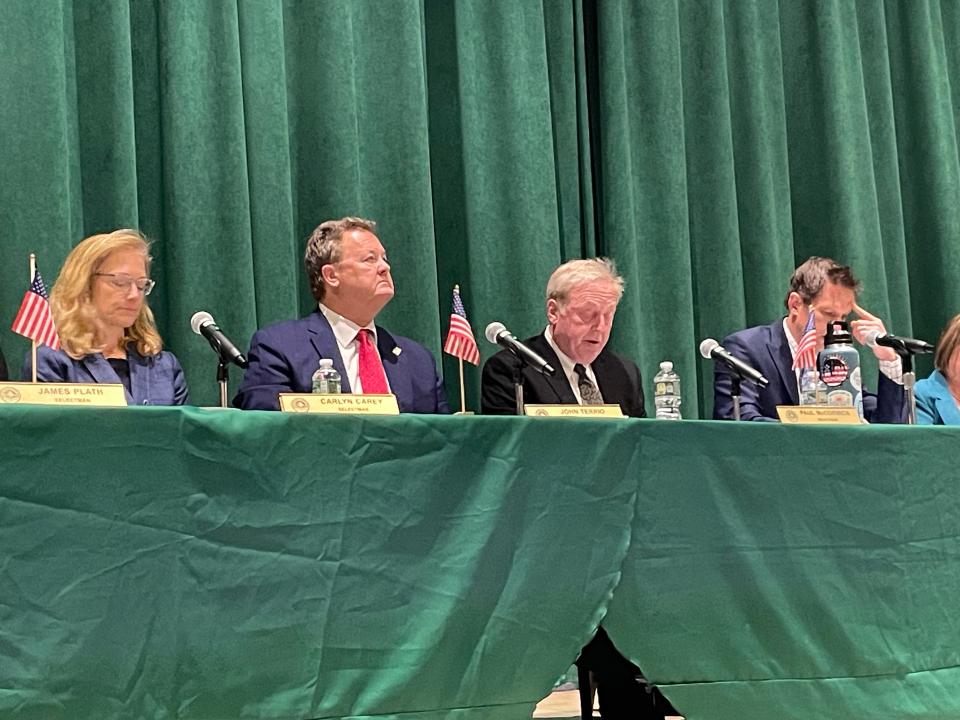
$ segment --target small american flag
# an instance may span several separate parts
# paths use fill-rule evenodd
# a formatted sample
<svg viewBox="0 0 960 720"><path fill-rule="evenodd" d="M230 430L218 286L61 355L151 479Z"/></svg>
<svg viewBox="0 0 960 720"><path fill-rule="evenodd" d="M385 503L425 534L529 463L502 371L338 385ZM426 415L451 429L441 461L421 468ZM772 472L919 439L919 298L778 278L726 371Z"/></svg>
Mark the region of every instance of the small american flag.
<svg viewBox="0 0 960 720"><path fill-rule="evenodd" d="M817 339L815 325L814 311L811 307L808 312L808 319L803 334L800 339L797 348L792 368L793 370L814 368L816 364L816 347Z"/></svg>
<svg viewBox="0 0 960 720"><path fill-rule="evenodd" d="M60 349L60 340L51 313L46 290L40 272L36 270L31 284L24 297L11 329L14 332L55 349Z"/></svg>
<svg viewBox="0 0 960 720"><path fill-rule="evenodd" d="M447 353L475 365L479 365L479 350L465 311L459 292L459 286L455 286L453 292L452 309L449 328L443 350Z"/></svg>

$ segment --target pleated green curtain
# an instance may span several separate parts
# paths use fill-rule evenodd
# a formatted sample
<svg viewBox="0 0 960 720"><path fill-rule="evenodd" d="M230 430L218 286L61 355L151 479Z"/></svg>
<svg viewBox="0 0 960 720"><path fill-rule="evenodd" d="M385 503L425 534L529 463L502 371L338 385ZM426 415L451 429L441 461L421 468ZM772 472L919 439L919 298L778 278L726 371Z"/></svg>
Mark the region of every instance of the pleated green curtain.
<svg viewBox="0 0 960 720"><path fill-rule="evenodd" d="M304 238L321 220L353 213L375 218L393 265L398 295L381 316L385 326L423 342L440 358L453 283L459 283L477 338L490 320L501 320L518 335L535 334L545 325L543 289L550 270L565 259L604 254L616 259L628 282L612 345L637 360L649 386L659 360L673 359L684 381L685 417L710 415L712 369L695 355L699 340L779 317L789 271L810 254L827 254L852 265L864 282L863 306L885 318L891 331L935 339L943 322L960 309L958 110L953 88L960 80L960 6L955 2L764 0L520 0L346 0L271 2L267 0L116 0L103 2L10 0L0 4L0 321L8 328L27 284L27 253L35 250L49 286L69 248L86 235L125 226L137 226L154 239L156 289L150 299L166 343L183 361L195 403L214 403L214 356L187 325L194 310L207 309L241 345L259 325L303 314L312 306L301 263ZM0 343L17 371L28 342L3 332ZM442 359L452 403L457 401L456 360ZM476 407L479 371L467 367L468 405ZM485 358L494 348L479 340Z"/></svg>

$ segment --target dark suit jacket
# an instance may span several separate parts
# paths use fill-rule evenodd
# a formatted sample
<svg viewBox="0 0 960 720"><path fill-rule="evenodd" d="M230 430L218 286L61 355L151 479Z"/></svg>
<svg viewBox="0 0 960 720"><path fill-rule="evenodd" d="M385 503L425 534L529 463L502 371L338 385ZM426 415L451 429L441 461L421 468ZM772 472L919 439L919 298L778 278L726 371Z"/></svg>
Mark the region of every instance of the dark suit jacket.
<svg viewBox="0 0 960 720"><path fill-rule="evenodd" d="M599 389L606 403L619 404L624 415L632 417L646 417L640 372L635 363L605 348L591 365L597 380ZM558 358L542 333L525 341L528 346L539 354L557 370L553 377L545 376L527 367L522 370L524 402L530 404L577 404L577 400L563 371ZM521 363L509 350L502 350L487 360L483 368L481 410L483 414L515 414L516 406L513 380L515 368Z"/></svg>
<svg viewBox="0 0 960 720"><path fill-rule="evenodd" d="M7 365L4 357L2 351L0 351L0 381L5 381L9 379L9 375Z"/></svg>
<svg viewBox="0 0 960 720"><path fill-rule="evenodd" d="M960 425L960 411L947 383L946 379L939 370L934 370L930 376L917 382L915 388L917 419L917 424L933 424Z"/></svg>
<svg viewBox="0 0 960 720"><path fill-rule="evenodd" d="M131 391L125 391L128 405L182 405L188 402L188 392L181 366L174 354L165 350L155 356L143 357L132 347L128 347ZM75 360L61 350L56 351L42 344L37 350L37 379L44 382L121 384L121 380L102 354L97 353ZM30 380L32 375L31 356L27 353L22 373L23 380Z"/></svg>
<svg viewBox="0 0 960 720"><path fill-rule="evenodd" d="M252 336L248 357L249 364L233 404L242 409L279 410L278 394L282 392L309 393L312 389L312 376L318 367L320 358L330 358L341 376L343 393L351 391L341 354L331 326L319 309L304 318L282 322L260 329ZM377 346L391 390L397 398L400 411L412 413L450 413L433 356L425 347L407 338L393 335L377 325Z"/></svg>
<svg viewBox="0 0 960 720"><path fill-rule="evenodd" d="M769 381L767 388L759 389L754 382L743 381L741 385L741 419L747 420L774 421L778 419L776 405L798 405L799 395L792 357L781 319L769 325L753 327L732 334L723 340L722 346L733 355L760 371ZM904 388L880 373L877 394L863 390L864 417L871 423L900 423L906 420ZM715 366L714 393L714 419L733 419L733 404L731 394L731 376L724 365L718 362Z"/></svg>

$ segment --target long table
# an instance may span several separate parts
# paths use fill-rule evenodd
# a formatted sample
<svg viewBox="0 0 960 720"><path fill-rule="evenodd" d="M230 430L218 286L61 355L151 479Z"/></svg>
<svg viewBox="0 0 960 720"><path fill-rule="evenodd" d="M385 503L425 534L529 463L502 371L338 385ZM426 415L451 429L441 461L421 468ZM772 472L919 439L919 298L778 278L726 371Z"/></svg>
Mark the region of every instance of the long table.
<svg viewBox="0 0 960 720"><path fill-rule="evenodd" d="M959 717L960 491L957 487L960 429L891 427L823 428L702 422L613 421L478 417L332 417L178 408L80 409L0 405L0 718L399 718L421 720L527 718L602 620L619 649L640 665L689 719Z"/></svg>

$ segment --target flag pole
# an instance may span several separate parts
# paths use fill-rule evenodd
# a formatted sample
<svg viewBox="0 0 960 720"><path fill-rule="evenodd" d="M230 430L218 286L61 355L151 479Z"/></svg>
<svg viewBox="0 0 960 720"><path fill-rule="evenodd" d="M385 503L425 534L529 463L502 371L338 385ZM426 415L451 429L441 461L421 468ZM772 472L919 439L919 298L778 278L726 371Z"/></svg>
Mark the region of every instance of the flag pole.
<svg viewBox="0 0 960 720"><path fill-rule="evenodd" d="M37 342L35 338L31 338L31 359L32 383L37 383ZM31 252L29 255L29 269L30 275L28 288L33 282L36 271L36 254Z"/></svg>
<svg viewBox="0 0 960 720"><path fill-rule="evenodd" d="M458 356L459 382L461 409L461 413L465 413L465 397L464 382L463 359ZM459 294L459 284L454 284L454 293Z"/></svg>

